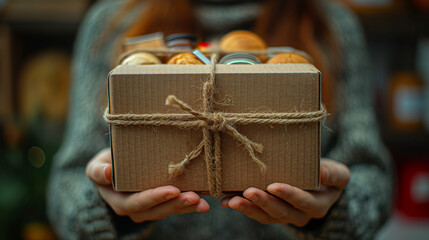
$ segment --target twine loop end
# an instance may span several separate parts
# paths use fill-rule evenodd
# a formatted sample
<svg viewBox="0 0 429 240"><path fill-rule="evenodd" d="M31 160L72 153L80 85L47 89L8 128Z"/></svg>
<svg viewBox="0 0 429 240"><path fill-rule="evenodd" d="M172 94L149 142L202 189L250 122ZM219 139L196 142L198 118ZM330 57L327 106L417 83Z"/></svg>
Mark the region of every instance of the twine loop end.
<svg viewBox="0 0 429 240"><path fill-rule="evenodd" d="M167 106L171 106L177 104L177 98L173 95L169 95L166 99L165 105L166 104Z"/></svg>
<svg viewBox="0 0 429 240"><path fill-rule="evenodd" d="M168 168L168 172L170 176L170 178L175 178L180 175L184 173L185 169L185 164L187 159L185 159L185 160L177 164L169 164Z"/></svg>

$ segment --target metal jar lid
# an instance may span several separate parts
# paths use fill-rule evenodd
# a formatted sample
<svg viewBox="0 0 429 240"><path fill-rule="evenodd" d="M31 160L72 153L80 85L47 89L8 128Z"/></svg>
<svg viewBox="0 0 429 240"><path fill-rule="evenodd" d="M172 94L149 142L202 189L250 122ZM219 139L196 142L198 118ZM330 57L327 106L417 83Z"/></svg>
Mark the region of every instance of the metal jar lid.
<svg viewBox="0 0 429 240"><path fill-rule="evenodd" d="M196 35L184 33L177 33L179 34L174 34L167 36L166 41L167 39L167 46L170 48L189 48L191 49L196 48L198 40L198 38Z"/></svg>
<svg viewBox="0 0 429 240"><path fill-rule="evenodd" d="M235 53L224 56L219 63L222 64L232 65L233 64L250 64L252 65L257 64L261 64L262 62L256 57L250 54L244 53Z"/></svg>
<svg viewBox="0 0 429 240"><path fill-rule="evenodd" d="M193 34L183 33L175 33L177 34L172 34L166 37L166 40L167 42L179 39L186 39L190 41L197 42L198 38L197 36Z"/></svg>

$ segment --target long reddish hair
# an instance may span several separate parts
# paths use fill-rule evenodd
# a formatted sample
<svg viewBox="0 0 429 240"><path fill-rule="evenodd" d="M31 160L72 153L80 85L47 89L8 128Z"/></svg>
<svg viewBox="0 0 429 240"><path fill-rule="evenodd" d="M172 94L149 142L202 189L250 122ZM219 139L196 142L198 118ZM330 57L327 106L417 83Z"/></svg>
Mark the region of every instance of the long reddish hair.
<svg viewBox="0 0 429 240"><path fill-rule="evenodd" d="M335 89L335 84L339 78L341 64L341 56L339 46L336 40L337 38L326 17L316 0L264 0L262 6L261 13L255 22L252 30L259 35L267 42L268 46L289 46L305 51L310 54L313 58L315 66L322 72L322 101L328 107L331 112L335 109L334 99ZM106 31L107 33L114 29L124 16L143 1L146 1L146 10L142 12L124 34L123 38L136 36L149 33L158 32L162 32L166 35L181 32L202 34L202 30L195 19L191 0L130 0L118 13L113 19Z"/></svg>

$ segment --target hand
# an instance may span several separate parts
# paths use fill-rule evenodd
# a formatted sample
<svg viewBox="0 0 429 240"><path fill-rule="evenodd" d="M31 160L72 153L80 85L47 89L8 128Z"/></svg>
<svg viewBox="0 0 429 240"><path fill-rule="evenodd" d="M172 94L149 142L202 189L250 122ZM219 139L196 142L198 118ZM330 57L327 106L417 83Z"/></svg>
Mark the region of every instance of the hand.
<svg viewBox="0 0 429 240"><path fill-rule="evenodd" d="M206 201L193 192L189 192L181 193L178 188L171 186L166 186L135 193L122 193L116 192L112 189L111 180L111 174L112 170L110 149L106 149L99 152L87 165L86 170L86 174L96 185L101 196L111 207L115 213L121 216L129 216L134 222L138 223L151 220L157 220L162 219L172 214L183 214L193 212L198 212L203 213L208 211L210 207Z"/></svg>
<svg viewBox="0 0 429 240"><path fill-rule="evenodd" d="M227 197L221 200L222 207L229 207L238 211L263 224L274 224L278 223L295 225L299 227L305 226L312 218L323 218L332 206L340 197L341 193L348 183L350 178L350 171L345 165L331 160L321 160L321 181L322 185L320 191L316 192L311 192L305 191L284 183L273 183L267 187L268 193L256 188L249 188L243 192L243 196Z"/></svg>

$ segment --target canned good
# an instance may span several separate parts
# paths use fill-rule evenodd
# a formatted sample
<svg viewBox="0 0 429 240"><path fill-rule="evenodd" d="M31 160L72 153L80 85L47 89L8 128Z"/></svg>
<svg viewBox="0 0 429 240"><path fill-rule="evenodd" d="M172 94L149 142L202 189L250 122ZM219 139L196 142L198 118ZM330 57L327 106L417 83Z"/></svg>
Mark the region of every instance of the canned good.
<svg viewBox="0 0 429 240"><path fill-rule="evenodd" d="M172 50L192 50L196 48L198 44L198 38L196 35L184 33L177 33L179 34L174 34L170 35L166 38L167 42L167 47Z"/></svg>
<svg viewBox="0 0 429 240"><path fill-rule="evenodd" d="M121 61L121 64L124 65L141 65L158 64L162 64L161 60L156 56L153 54L145 52L140 52L142 53L135 53L130 55Z"/></svg>
<svg viewBox="0 0 429 240"><path fill-rule="evenodd" d="M253 65L256 64L260 64L262 63L261 60L254 56L250 54L244 53L234 53L225 56L221 59L219 63L222 64L232 65L233 64L249 64Z"/></svg>

